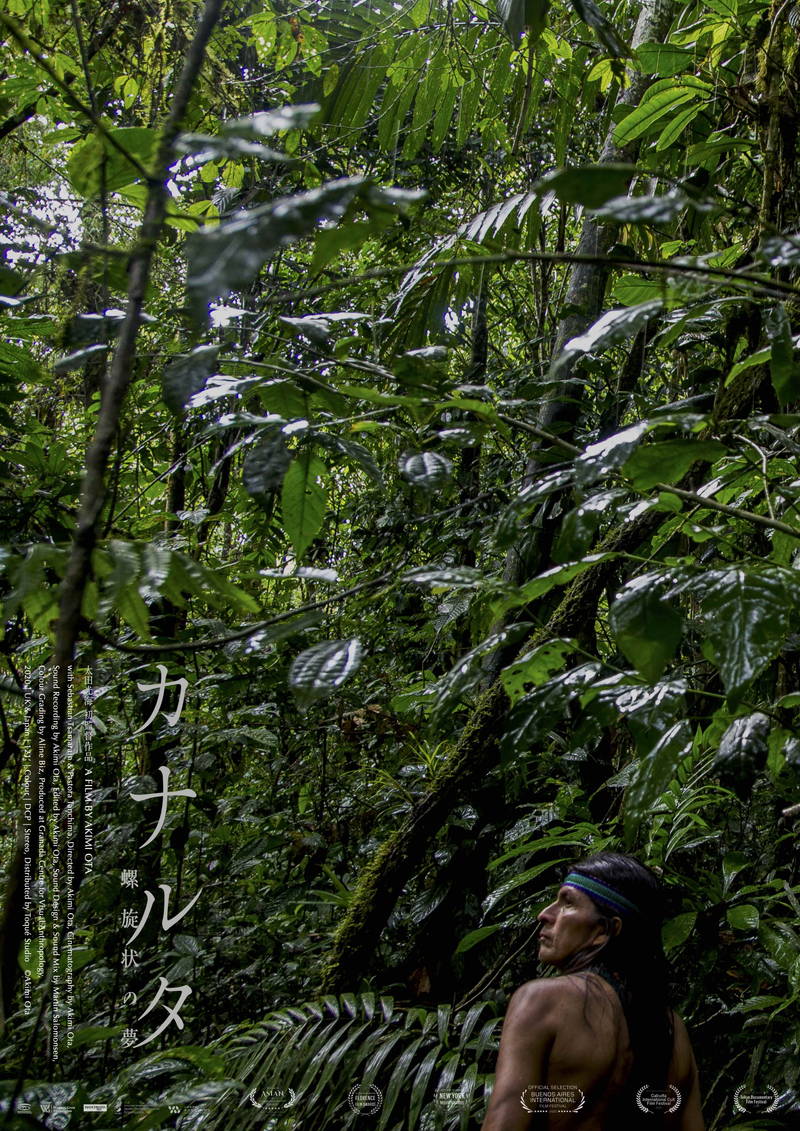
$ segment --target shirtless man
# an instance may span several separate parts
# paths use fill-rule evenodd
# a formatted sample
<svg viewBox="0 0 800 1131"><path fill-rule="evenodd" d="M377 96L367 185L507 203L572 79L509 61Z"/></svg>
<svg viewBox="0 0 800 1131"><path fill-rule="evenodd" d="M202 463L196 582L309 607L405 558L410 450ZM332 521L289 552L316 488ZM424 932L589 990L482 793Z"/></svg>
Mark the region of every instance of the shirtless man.
<svg viewBox="0 0 800 1131"><path fill-rule="evenodd" d="M666 968L660 936L663 896L658 878L632 857L600 852L574 866L559 889L556 900L538 915L541 926L538 942L540 960L562 972L560 976L527 982L512 995L502 1031L495 1084L481 1131L633 1131L634 1127L675 1131L705 1131L696 1065L685 1023L666 1005ZM662 1109L642 1109L641 1101L661 1095ZM559 1102L553 1089L559 1084L567 1087ZM563 1110L577 1104L585 1096L580 1111Z"/></svg>

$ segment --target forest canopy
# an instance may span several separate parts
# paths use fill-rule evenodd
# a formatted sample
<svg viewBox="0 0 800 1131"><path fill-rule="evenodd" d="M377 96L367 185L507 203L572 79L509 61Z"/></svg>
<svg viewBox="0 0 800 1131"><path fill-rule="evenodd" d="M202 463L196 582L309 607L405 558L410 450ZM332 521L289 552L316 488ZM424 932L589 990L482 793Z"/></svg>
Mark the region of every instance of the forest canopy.
<svg viewBox="0 0 800 1131"><path fill-rule="evenodd" d="M601 848L629 851L658 871L669 893L663 939L674 973L674 1002L693 1034L709 1128L774 1126L735 1100L743 1088L774 1092L775 1110L800 1111L799 934L800 700L800 166L800 5L793 0L619 0L324 0L302 5L283 0L10 0L0 14L0 427L3 634L0 693L3 902L0 930L0 1103L10 1126L110 1126L193 1129L355 1127L354 1085L379 1092L378 1131L479 1127L490 1090L502 1014L512 988L536 973L530 930L570 861Z"/></svg>

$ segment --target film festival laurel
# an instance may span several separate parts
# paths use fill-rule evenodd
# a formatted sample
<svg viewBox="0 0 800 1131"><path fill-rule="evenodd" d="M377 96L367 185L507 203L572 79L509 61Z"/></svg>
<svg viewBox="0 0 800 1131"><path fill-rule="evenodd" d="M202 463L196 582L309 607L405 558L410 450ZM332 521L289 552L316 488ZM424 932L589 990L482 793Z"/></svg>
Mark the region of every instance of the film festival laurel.
<svg viewBox="0 0 800 1131"><path fill-rule="evenodd" d="M89 669L80 672L80 687L76 687L75 674L71 665L64 674L54 669L24 670L25 741L29 744L24 761L22 829L23 872L22 921L23 1010L28 1017L38 1008L36 990L44 987L44 1001L49 1007L49 1057L55 1063L75 1039L74 982L76 951L75 910L76 878L91 874L94 862L92 723L92 674ZM81 725L76 727L76 701ZM60 695L52 689L61 686Z"/></svg>

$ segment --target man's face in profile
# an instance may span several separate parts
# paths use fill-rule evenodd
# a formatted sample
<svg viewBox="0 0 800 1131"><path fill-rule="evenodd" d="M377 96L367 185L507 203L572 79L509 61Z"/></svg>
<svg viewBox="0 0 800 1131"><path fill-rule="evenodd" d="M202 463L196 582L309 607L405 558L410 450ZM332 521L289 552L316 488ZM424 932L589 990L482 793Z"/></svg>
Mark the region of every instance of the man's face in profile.
<svg viewBox="0 0 800 1131"><path fill-rule="evenodd" d="M559 890L556 900L540 912L537 917L542 926L538 941L540 962L561 968L575 952L588 946L599 945L607 938L605 925L599 919L597 910L588 895L580 890L564 884Z"/></svg>

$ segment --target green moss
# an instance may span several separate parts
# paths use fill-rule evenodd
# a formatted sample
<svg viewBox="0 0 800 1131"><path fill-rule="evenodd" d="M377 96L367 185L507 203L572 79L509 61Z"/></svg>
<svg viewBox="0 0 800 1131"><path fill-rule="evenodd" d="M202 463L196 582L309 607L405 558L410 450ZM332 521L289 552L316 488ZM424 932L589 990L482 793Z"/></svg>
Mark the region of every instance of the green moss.
<svg viewBox="0 0 800 1131"><path fill-rule="evenodd" d="M357 970L364 968L368 950L380 933L402 887L411 876L425 848L457 801L462 790L470 784L474 775L490 767L497 754L498 722L508 703L504 688L497 682L481 695L455 749L436 777L427 795L418 802L409 818L387 838L363 870L354 889L349 907L333 938L331 954L321 972L321 987L324 992L337 992L343 989L352 989Z"/></svg>

